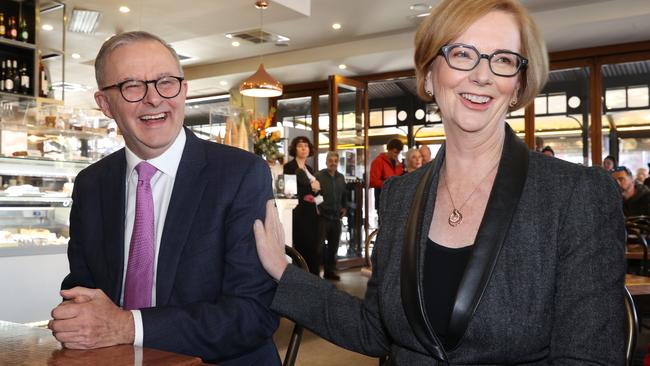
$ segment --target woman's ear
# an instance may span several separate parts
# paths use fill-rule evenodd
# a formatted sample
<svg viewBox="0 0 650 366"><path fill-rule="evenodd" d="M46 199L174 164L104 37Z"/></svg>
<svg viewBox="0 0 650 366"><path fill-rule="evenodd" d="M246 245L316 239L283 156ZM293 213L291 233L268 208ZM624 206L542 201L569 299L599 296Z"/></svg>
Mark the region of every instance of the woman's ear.
<svg viewBox="0 0 650 366"><path fill-rule="evenodd" d="M426 75L424 89L425 87L425 91L428 96L433 97L433 75L431 70L430 68Z"/></svg>

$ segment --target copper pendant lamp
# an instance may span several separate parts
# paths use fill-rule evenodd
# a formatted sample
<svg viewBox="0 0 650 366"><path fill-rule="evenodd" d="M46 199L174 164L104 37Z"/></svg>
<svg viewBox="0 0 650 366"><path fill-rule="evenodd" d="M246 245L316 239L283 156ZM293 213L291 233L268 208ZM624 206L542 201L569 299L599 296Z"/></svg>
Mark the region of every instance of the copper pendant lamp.
<svg viewBox="0 0 650 366"><path fill-rule="evenodd" d="M282 95L283 91L283 87L281 83L266 72L263 64L261 61L257 71L243 82L240 84L240 93L245 96L265 98L272 97L276 97ZM260 9L261 18L260 35L261 40L263 35L262 29L263 23L263 12L268 6L268 1L264 0L259 0L254 3L256 8Z"/></svg>

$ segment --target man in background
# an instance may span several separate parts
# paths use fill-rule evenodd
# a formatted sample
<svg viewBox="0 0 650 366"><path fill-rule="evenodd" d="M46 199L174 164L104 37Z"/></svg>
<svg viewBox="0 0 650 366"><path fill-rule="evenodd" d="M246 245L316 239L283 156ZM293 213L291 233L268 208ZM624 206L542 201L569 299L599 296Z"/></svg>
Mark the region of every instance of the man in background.
<svg viewBox="0 0 650 366"><path fill-rule="evenodd" d="M320 182L321 192L324 200L322 204L318 206L319 212L319 225L321 236L321 241L324 247L323 256L324 273L323 278L337 281L341 278L336 272L336 260L341 233L341 218L346 215L347 211L346 192L346 183L343 175L337 171L339 163L339 156L337 152L333 151L328 151L326 158L326 169L323 169L316 174L316 178Z"/></svg>
<svg viewBox="0 0 650 366"><path fill-rule="evenodd" d="M396 159L403 148L403 144L401 140L395 138L388 141L386 148L387 151L378 155L371 163L370 176L370 180L369 184L371 188L374 188L375 208L378 209L381 190L385 181L392 176L400 176L403 172L403 165Z"/></svg>
<svg viewBox="0 0 650 366"><path fill-rule="evenodd" d="M422 157L422 165L424 165L431 161L432 160L432 156L430 148L429 149L428 145L422 145L419 149L419 151Z"/></svg>
<svg viewBox="0 0 650 366"><path fill-rule="evenodd" d="M612 176L618 185L623 199L623 210L626 217L631 216L650 215L650 189L644 185L636 182L630 170L624 166L618 166L611 171Z"/></svg>
<svg viewBox="0 0 650 366"><path fill-rule="evenodd" d="M273 297L275 284L262 267L256 252L252 224L265 216L265 204L272 197L269 167L262 159L242 150L202 140L183 127L187 86L177 54L168 44L156 36L145 32L129 32L115 35L104 43L95 61L96 77L99 89L95 94L95 100L105 115L115 120L124 137L126 147L81 171L75 181L70 219L70 238L68 249L70 272L63 281L61 295L65 300L53 310L49 328L65 348L90 349L122 344L131 344L200 357L206 362L224 365L280 365L279 355L271 338L278 324L278 317L268 309Z"/></svg>

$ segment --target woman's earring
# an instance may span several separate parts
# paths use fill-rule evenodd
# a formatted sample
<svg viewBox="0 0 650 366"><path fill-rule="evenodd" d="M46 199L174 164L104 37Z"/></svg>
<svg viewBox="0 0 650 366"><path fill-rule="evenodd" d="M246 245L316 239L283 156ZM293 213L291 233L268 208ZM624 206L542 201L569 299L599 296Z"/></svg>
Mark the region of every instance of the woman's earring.
<svg viewBox="0 0 650 366"><path fill-rule="evenodd" d="M426 93L429 97L433 97L433 95L432 91L428 90L425 91Z"/></svg>
<svg viewBox="0 0 650 366"><path fill-rule="evenodd" d="M510 107L513 108L515 107L518 101L516 97L515 99L511 100L511 102L509 104Z"/></svg>

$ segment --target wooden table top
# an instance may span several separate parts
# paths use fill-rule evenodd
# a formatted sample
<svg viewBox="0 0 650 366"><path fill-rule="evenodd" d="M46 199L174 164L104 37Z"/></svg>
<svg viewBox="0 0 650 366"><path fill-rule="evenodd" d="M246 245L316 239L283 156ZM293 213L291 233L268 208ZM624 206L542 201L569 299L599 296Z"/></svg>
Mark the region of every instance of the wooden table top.
<svg viewBox="0 0 650 366"><path fill-rule="evenodd" d="M136 347L131 345L123 345L91 350L77 350L63 349L58 341L54 338L49 330L41 328L36 328L14 323L0 321L0 365L21 365L30 366L34 365L63 366L80 366L95 365L99 366L144 365L165 365L182 366L203 365L200 358L192 357L153 349Z"/></svg>
<svg viewBox="0 0 650 366"><path fill-rule="evenodd" d="M650 277L636 275L626 274L625 279L625 285L631 295L635 296L642 295L650 295Z"/></svg>

